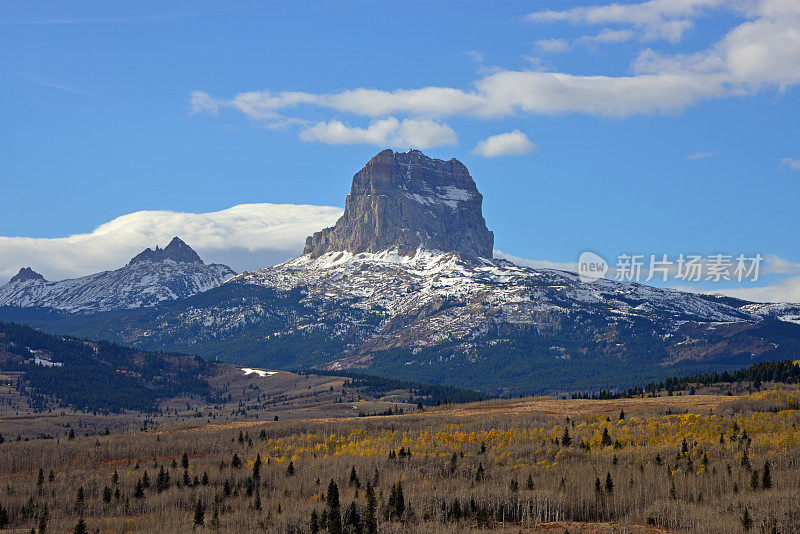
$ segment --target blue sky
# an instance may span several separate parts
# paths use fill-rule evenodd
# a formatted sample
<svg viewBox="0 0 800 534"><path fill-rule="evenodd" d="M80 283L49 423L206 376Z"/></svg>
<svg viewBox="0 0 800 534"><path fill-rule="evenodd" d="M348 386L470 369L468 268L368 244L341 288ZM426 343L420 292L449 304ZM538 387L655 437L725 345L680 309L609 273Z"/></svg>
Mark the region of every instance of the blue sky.
<svg viewBox="0 0 800 534"><path fill-rule="evenodd" d="M207 3L7 2L0 5L0 177L0 236L50 238L87 233L117 217L147 209L206 214L249 202L342 206L353 174L379 149L421 147L428 155L465 162L484 196L484 214L500 251L524 258L572 263L587 248L610 259L621 253L759 253L783 258L793 265L777 275L799 274L800 248L796 234L800 218L800 8L792 1L657 0L610 9L602 2L527 1L334 2ZM17 268L6 252L7 269Z"/></svg>

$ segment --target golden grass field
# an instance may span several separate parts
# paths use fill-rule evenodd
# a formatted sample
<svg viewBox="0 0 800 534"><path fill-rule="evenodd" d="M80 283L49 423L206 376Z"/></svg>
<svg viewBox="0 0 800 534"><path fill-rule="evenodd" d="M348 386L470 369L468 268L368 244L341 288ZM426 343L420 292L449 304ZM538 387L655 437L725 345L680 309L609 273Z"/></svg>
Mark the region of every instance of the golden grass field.
<svg viewBox="0 0 800 534"><path fill-rule="evenodd" d="M11 532L29 532L44 520L47 532L71 532L82 517L90 532L339 532L328 515L336 516L327 495L331 479L337 483L342 532L367 532L367 483L374 488L376 532L711 532L800 531L800 411L800 391L766 385L763 391L742 395L702 394L607 400L575 400L538 397L449 406L418 412L409 406L405 415L352 417L352 403L331 402L331 398L299 396L281 408L288 417L272 418L274 406L238 419L222 406L216 419L190 417L197 407L167 416L147 427L129 413L130 423L105 432L82 432L70 441L63 426L49 439L10 440L0 445L0 504L7 512ZM286 375L285 391L299 393L315 389L341 398L341 384L324 377L300 379ZM401 483L405 507L399 516L393 515L392 487ZM162 468L170 481L158 490L154 483ZM93 419L93 414L71 414L72 419ZM137 494L136 485L146 478L150 483ZM771 472L765 488L765 465ZM35 413L16 416L39 419ZM242 465L233 467L235 453ZM359 484L350 482L354 470Z"/></svg>

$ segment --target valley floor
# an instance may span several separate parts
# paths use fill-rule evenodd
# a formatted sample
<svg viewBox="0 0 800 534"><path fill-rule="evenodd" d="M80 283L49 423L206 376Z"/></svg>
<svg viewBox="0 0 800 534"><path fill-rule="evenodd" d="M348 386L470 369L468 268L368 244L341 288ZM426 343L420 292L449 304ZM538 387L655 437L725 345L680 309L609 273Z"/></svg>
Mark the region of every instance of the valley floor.
<svg viewBox="0 0 800 534"><path fill-rule="evenodd" d="M800 391L784 387L737 395L687 395L609 400L515 399L436 408L399 415L343 418L320 411L315 419L164 422L148 431L132 426L68 439L62 432L53 439L8 440L0 445L0 527L26 533L45 524L47 532L71 532L82 519L90 532L369 532L661 532L735 532L739 531L794 532L800 531L800 410Z"/></svg>

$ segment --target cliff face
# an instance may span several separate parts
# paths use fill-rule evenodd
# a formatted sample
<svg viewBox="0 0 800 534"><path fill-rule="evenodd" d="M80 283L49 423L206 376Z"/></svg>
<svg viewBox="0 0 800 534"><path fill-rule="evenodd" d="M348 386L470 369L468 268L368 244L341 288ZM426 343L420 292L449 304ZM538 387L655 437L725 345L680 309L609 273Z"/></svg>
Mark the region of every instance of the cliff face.
<svg viewBox="0 0 800 534"><path fill-rule="evenodd" d="M487 229L482 213L482 197L466 167L456 159L446 161L430 158L415 149L401 154L385 149L371 159L354 177L351 191L346 200L344 213L334 226L323 230L307 238L304 253L314 258L331 251L377 252L394 248L404 251L422 249L471 253L480 257L492 258L493 233Z"/></svg>

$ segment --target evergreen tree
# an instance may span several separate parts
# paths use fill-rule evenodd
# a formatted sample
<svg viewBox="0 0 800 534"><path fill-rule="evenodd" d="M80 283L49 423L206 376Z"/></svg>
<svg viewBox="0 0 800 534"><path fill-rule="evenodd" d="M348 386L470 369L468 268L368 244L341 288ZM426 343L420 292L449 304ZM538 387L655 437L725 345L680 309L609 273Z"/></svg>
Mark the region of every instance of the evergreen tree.
<svg viewBox="0 0 800 534"><path fill-rule="evenodd" d="M289 465L288 463L286 475L292 477L290 476L294 476L295 472L295 467L292 460L290 460Z"/></svg>
<svg viewBox="0 0 800 534"><path fill-rule="evenodd" d="M207 471L204 471L201 482L202 486L203 484L204 486L209 484L209 477Z"/></svg>
<svg viewBox="0 0 800 534"><path fill-rule="evenodd" d="M569 427L565 426L564 434L563 434L561 442L562 446L568 446L572 443L572 439L569 433Z"/></svg>
<svg viewBox="0 0 800 534"><path fill-rule="evenodd" d="M525 488L528 490L532 490L534 489L534 485L531 473L529 473L526 482Z"/></svg>
<svg viewBox="0 0 800 534"><path fill-rule="evenodd" d="M202 502L198 497L194 510L194 515L193 519L194 525L204 525L205 508Z"/></svg>
<svg viewBox="0 0 800 534"><path fill-rule="evenodd" d="M741 521L743 527L745 531L749 531L751 528L753 524L753 522L750 516L747 508L745 508Z"/></svg>
<svg viewBox="0 0 800 534"><path fill-rule="evenodd" d="M476 470L475 481L478 482L483 481L485 477L485 472L481 462L479 462L479 465L477 471Z"/></svg>
<svg viewBox="0 0 800 534"><path fill-rule="evenodd" d="M102 499L106 504L110 503L110 502L112 498L112 491L110 487L106 486L103 489L102 495Z"/></svg>
<svg viewBox="0 0 800 534"><path fill-rule="evenodd" d="M613 444L613 441L609 433L608 428L609 427L605 427L602 434L601 443L602 446L609 446Z"/></svg>
<svg viewBox="0 0 800 534"><path fill-rule="evenodd" d="M168 489L170 485L170 477L169 472L164 469L163 465L162 465L157 476L155 484L155 489L160 493Z"/></svg>
<svg viewBox="0 0 800 534"><path fill-rule="evenodd" d="M255 481L259 481L260 479L260 470L262 462L260 456L260 454L257 454L257 457L253 465L253 468L252 477Z"/></svg>
<svg viewBox="0 0 800 534"><path fill-rule="evenodd" d="M402 488L402 483L399 481L392 486L387 504L387 512L390 520L395 519L401 519L404 511L405 511L405 501Z"/></svg>
<svg viewBox="0 0 800 534"><path fill-rule="evenodd" d="M142 487L146 489L147 487L148 489L150 485L149 476L146 470L145 470L143 474L141 479Z"/></svg>
<svg viewBox="0 0 800 534"><path fill-rule="evenodd" d="M367 534L377 534L377 502L373 485L368 481L366 491L366 508L364 520L364 526Z"/></svg>
<svg viewBox="0 0 800 534"><path fill-rule="evenodd" d="M751 479L750 483L751 489L755 490L758 489L759 485L759 475L758 470L754 470L751 475Z"/></svg>
<svg viewBox="0 0 800 534"><path fill-rule="evenodd" d="M37 487L41 489L42 486L44 482L44 475L43 470L44 469L40 468L39 469L37 477Z"/></svg>
<svg viewBox="0 0 800 534"><path fill-rule="evenodd" d="M79 518L79 519L74 528L73 533L74 534L88 534L88 528L86 523L83 518Z"/></svg>
<svg viewBox="0 0 800 534"><path fill-rule="evenodd" d="M46 534L47 522L47 514L43 512L40 516L38 525L38 529L37 533L40 534Z"/></svg>
<svg viewBox="0 0 800 534"><path fill-rule="evenodd" d="M352 466L349 478L349 486L353 487L360 488L360 481L357 475L357 473L355 469L355 466Z"/></svg>
<svg viewBox="0 0 800 534"><path fill-rule="evenodd" d="M113 485L117 485L119 480L119 476L117 470L115 469L113 474L112 477L112 483Z"/></svg>
<svg viewBox="0 0 800 534"><path fill-rule="evenodd" d="M608 494L612 493L614 488L614 485L612 477L610 473L607 473L607 476L605 480L605 489Z"/></svg>
<svg viewBox="0 0 800 534"><path fill-rule="evenodd" d="M74 509L76 513L82 513L85 503L85 492L84 487L80 486L77 491L75 503L74 505Z"/></svg>
<svg viewBox="0 0 800 534"><path fill-rule="evenodd" d="M136 498L143 498L144 496L143 485L141 479L138 479L134 489L133 496Z"/></svg>
<svg viewBox="0 0 800 534"><path fill-rule="evenodd" d="M189 461L187 453L183 453L183 454L181 462L181 467L185 470L189 468Z"/></svg>
<svg viewBox="0 0 800 534"><path fill-rule="evenodd" d="M328 508L327 519L327 523L329 534L342 534L342 525L338 487L334 480L330 480L326 497L326 503Z"/></svg>
<svg viewBox="0 0 800 534"><path fill-rule="evenodd" d="M242 464L241 460L236 452L234 454L231 461L231 466L234 468L240 468Z"/></svg>
<svg viewBox="0 0 800 534"><path fill-rule="evenodd" d="M769 489L772 487L770 463L767 459L764 464L764 469L762 477L762 489Z"/></svg>
<svg viewBox="0 0 800 534"><path fill-rule="evenodd" d="M319 523L319 519L318 514L316 509L314 509L311 514L309 525L309 529L312 534L316 534L320 531Z"/></svg>

